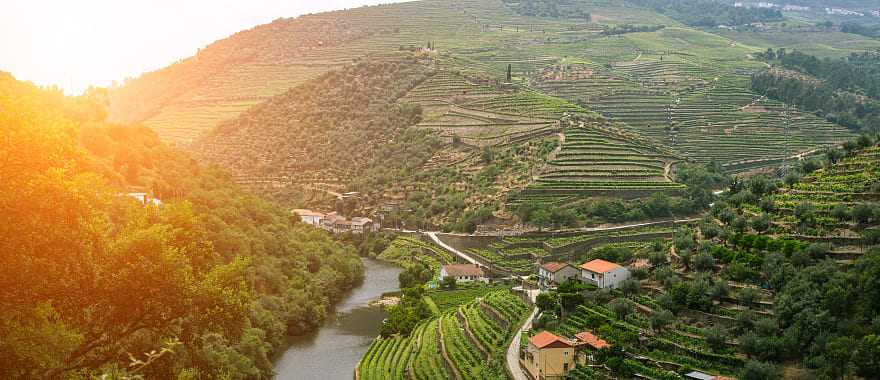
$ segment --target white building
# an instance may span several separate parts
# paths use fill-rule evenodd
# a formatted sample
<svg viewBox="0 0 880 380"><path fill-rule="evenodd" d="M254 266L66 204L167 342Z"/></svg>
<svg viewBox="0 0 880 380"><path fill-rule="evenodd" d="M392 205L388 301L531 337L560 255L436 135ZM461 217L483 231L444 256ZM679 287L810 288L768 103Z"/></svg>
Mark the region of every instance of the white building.
<svg viewBox="0 0 880 380"><path fill-rule="evenodd" d="M539 269L539 285L542 287L547 287L555 284L559 284L571 279L578 279L580 274L580 270L570 264L562 262L549 262L542 265Z"/></svg>
<svg viewBox="0 0 880 380"><path fill-rule="evenodd" d="M126 193L125 195L135 199L143 205L153 205L157 207L163 206L161 200L149 196L149 194L141 192L135 192L131 193Z"/></svg>
<svg viewBox="0 0 880 380"><path fill-rule="evenodd" d="M581 272L581 279L583 282L593 284L600 288L617 288L619 284L628 278L631 273L626 268L614 263L599 259L595 259L580 266Z"/></svg>
<svg viewBox="0 0 880 380"><path fill-rule="evenodd" d="M483 269L476 265L472 264L453 264L451 265L445 265L441 267L440 276L441 281L448 277L452 277L459 281L464 282L475 281L488 282L488 280Z"/></svg>
<svg viewBox="0 0 880 380"><path fill-rule="evenodd" d="M357 234L368 232L375 232L379 230L379 224L373 221L372 219L364 217L353 217L351 220L351 232Z"/></svg>
<svg viewBox="0 0 880 380"><path fill-rule="evenodd" d="M294 209L293 212L299 216L302 222L308 224L312 225L316 227L320 227L321 222L325 215L322 213L306 209Z"/></svg>
<svg viewBox="0 0 880 380"><path fill-rule="evenodd" d="M350 232L355 234L359 234L369 232L375 232L379 230L380 224L369 218L363 217L355 217L349 221L342 216L335 212L325 214L306 209L295 209L291 211L298 215L303 223L309 224L332 233L343 233Z"/></svg>

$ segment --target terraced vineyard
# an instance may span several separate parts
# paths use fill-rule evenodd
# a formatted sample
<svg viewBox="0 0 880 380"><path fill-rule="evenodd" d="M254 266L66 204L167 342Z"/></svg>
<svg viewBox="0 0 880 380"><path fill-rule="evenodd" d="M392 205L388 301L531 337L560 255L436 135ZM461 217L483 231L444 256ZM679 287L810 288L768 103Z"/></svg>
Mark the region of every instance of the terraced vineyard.
<svg viewBox="0 0 880 380"><path fill-rule="evenodd" d="M539 175L535 182L523 191L513 196L509 201L514 204L526 201L555 201L559 198L578 195L582 196L611 194L615 196L642 195L656 191L675 190L681 189L682 185L673 182L669 176L669 168L677 159L674 155L663 152L648 142L632 136L627 136L609 128L577 127L564 130L564 142L560 150Z"/></svg>
<svg viewBox="0 0 880 380"><path fill-rule="evenodd" d="M667 378L654 375L669 374L669 367L680 369L685 367L713 373L734 374L745 359L730 352L716 352L710 349L700 334L701 330L680 325L681 329L688 329L687 334L674 327L656 335L644 335L647 341L637 346L628 347L628 351L635 351L626 364L630 371L654 378ZM616 318L614 314L605 305L579 305L575 313L568 316L555 332L560 336L571 337L582 331L594 331L602 324L610 324L617 330L639 336L640 332L651 330L648 317L643 315L635 315L623 321ZM573 378L578 379L591 379L590 375L589 371L575 372ZM672 378L679 378L676 374Z"/></svg>
<svg viewBox="0 0 880 380"><path fill-rule="evenodd" d="M494 290L473 301L444 312L439 316L423 321L408 337L398 336L375 339L359 363L357 370L359 377L364 380L383 379L436 379L453 378L457 375L464 379L481 379L498 375L503 362L506 343L516 327L528 312L526 305L508 290Z"/></svg>
<svg viewBox="0 0 880 380"><path fill-rule="evenodd" d="M482 258L498 268L519 275L529 275L536 271L538 260L545 261L567 260L572 261L583 260L590 255L592 250L608 246L624 247L636 249L643 248L649 242L659 239L670 238L672 231L671 225L660 224L613 230L594 231L590 232L561 234L557 236L545 235L506 237L480 247L467 249L468 253Z"/></svg>
<svg viewBox="0 0 880 380"><path fill-rule="evenodd" d="M689 159L701 162L714 161L723 164L731 171L737 171L757 166L775 163L784 155L786 144L791 155L844 141L851 136L850 132L813 115L791 111L791 116L786 118L782 105L777 102L759 98L745 90L746 76L724 76L716 81L697 84L698 88L684 93L677 93L637 90L623 90L595 98L595 109L610 118L621 121L633 129L661 143L668 145Z"/></svg>
<svg viewBox="0 0 880 380"><path fill-rule="evenodd" d="M851 224L852 220L838 220L832 216L835 207L842 207L847 210L861 203L880 201L880 167L880 147L874 146L863 150L828 167L817 171L805 177L801 181L773 196L777 219L790 229L795 229L795 220L794 213L800 206L807 205L817 214L817 221L829 236L847 235L849 230L854 228Z"/></svg>

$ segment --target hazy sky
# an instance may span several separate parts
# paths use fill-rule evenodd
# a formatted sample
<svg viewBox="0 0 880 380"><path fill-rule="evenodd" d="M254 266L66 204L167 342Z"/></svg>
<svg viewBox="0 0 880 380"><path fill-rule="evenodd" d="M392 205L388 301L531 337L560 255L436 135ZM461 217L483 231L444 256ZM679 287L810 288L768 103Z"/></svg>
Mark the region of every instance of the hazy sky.
<svg viewBox="0 0 880 380"><path fill-rule="evenodd" d="M18 79L29 80L41 85L55 84L70 92L79 93L89 85L107 86L113 81L136 76L141 73L163 67L179 59L193 55L197 49L240 30L268 22L279 17L291 17L307 13L402 1L398 0L295 0L281 1L257 0L0 0L0 70L10 72Z"/></svg>

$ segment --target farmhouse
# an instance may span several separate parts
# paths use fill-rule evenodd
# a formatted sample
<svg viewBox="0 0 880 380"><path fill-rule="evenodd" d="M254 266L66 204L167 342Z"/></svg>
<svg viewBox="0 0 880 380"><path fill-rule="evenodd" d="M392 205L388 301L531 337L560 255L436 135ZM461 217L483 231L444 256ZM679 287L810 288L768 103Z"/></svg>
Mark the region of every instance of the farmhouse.
<svg viewBox="0 0 880 380"><path fill-rule="evenodd" d="M580 266L581 272L581 280L586 283L593 284L600 288L616 288L622 282L629 277L629 270L615 263L599 259L595 259Z"/></svg>
<svg viewBox="0 0 880 380"><path fill-rule="evenodd" d="M474 281L489 282L482 268L476 265L470 264L453 264L451 265L445 265L441 267L440 276L441 281L448 277L455 278L456 281L461 281L465 282Z"/></svg>
<svg viewBox="0 0 880 380"><path fill-rule="evenodd" d="M542 331L528 339L528 344L524 351L520 356L520 363L526 370L529 375L532 379L563 379L566 373L573 369L575 365L574 358L575 354L574 347L571 342L547 331Z"/></svg>
<svg viewBox="0 0 880 380"><path fill-rule="evenodd" d="M321 222L325 215L322 213L306 209L295 209L291 211L298 215L303 223L309 224L317 227L321 227Z"/></svg>
<svg viewBox="0 0 880 380"><path fill-rule="evenodd" d="M539 269L539 285L542 287L547 287L556 284L562 283L570 279L578 279L580 272L577 268L567 263L561 262L549 262L542 265Z"/></svg>

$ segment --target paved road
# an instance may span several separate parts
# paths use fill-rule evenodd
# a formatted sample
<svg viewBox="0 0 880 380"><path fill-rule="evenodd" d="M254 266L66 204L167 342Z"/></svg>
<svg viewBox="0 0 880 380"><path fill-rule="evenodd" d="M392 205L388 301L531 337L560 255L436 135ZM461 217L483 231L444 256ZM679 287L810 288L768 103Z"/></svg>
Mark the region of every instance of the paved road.
<svg viewBox="0 0 880 380"><path fill-rule="evenodd" d="M434 242L446 250L451 252L470 263L475 265L482 266L479 262L469 255L454 248L441 241L437 236L437 232L425 232L425 234L431 238Z"/></svg>
<svg viewBox="0 0 880 380"><path fill-rule="evenodd" d="M512 374L514 380L530 380L530 379L521 368L519 364L519 347L523 331L530 328L533 320L538 312L538 308L536 306L531 314L524 323L517 331L507 350L506 357L506 364L510 374Z"/></svg>
<svg viewBox="0 0 880 380"><path fill-rule="evenodd" d="M441 233L445 235L465 237L484 236L509 236L509 234L498 233L492 234L485 234L481 235L460 233L448 233L433 231L425 231L405 230L390 228L384 228L382 229L410 233L417 233L421 232L427 235L438 244L454 253L469 257L468 255L457 251L453 248L439 241L436 235ZM554 231L545 231L548 232L586 232L609 231L656 225L671 222L671 220L665 220L661 221L649 222L606 227L586 227L574 229L569 229ZM687 219L676 219L675 223L687 223L701 220L698 218L691 218Z"/></svg>

